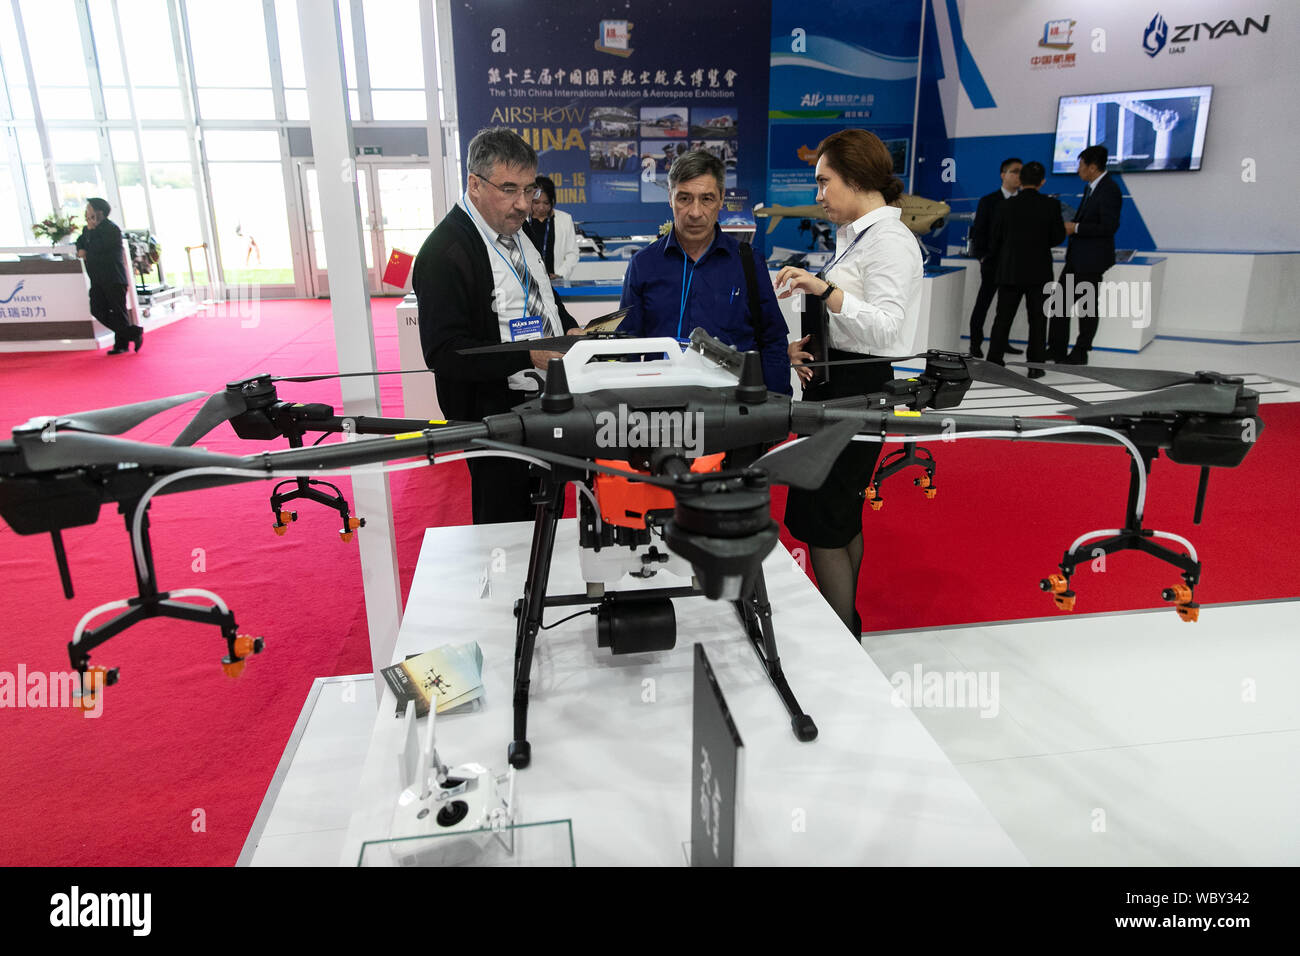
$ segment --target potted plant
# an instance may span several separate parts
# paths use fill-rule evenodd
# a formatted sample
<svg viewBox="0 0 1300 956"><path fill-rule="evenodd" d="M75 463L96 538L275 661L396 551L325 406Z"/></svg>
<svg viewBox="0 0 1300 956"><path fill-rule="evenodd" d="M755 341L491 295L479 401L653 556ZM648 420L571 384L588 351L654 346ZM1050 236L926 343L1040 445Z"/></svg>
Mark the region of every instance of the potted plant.
<svg viewBox="0 0 1300 956"><path fill-rule="evenodd" d="M56 246L82 227L76 216L66 216L57 211L32 226L32 231L36 238L49 240L52 246Z"/></svg>

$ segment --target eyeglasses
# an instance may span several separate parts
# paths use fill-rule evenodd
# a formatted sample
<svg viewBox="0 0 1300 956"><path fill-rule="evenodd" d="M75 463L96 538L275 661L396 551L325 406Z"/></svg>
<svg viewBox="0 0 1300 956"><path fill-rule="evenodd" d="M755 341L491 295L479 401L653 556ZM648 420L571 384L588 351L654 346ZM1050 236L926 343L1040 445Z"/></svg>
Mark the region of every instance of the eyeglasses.
<svg viewBox="0 0 1300 956"><path fill-rule="evenodd" d="M521 194L527 190L536 188L531 183L526 186L522 186L515 184L508 184L504 186L499 185L486 178L479 175L471 173L484 182L488 183L512 200L518 198Z"/></svg>

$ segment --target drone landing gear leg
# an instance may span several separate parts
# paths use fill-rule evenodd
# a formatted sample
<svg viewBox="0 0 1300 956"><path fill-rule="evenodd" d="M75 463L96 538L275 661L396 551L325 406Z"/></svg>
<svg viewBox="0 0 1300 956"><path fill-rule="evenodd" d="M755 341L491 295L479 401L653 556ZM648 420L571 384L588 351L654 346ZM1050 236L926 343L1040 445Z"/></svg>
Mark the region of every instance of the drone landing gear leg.
<svg viewBox="0 0 1300 956"><path fill-rule="evenodd" d="M565 484L547 477L544 482L536 512L534 532L523 598L516 605L517 622L514 677L514 738L508 749L508 761L513 768L522 769L529 765L531 757L530 743L526 739L532 657L546 602L546 593L557 524L563 509Z"/></svg>
<svg viewBox="0 0 1300 956"><path fill-rule="evenodd" d="M214 605L205 607L182 601L169 600L170 593L157 591L149 533L147 510L142 519L143 564L133 556L139 594L127 601L128 607L98 627L86 629L67 645L71 667L81 674L83 688L88 687L86 675L89 668L89 652L139 621L154 617L165 617L217 626L226 640L228 654L221 662L228 676L235 677L242 671L246 657L263 649L263 638L238 634L233 612ZM123 502L121 507L129 530L139 502ZM106 672L105 685L116 683L117 672L115 668Z"/></svg>
<svg viewBox="0 0 1300 956"><path fill-rule="evenodd" d="M744 625L748 637L763 667L791 717L792 728L798 740L806 742L816 739L818 730L811 716L804 713L793 693L783 672L777 651L764 575L760 568L750 595L734 603Z"/></svg>

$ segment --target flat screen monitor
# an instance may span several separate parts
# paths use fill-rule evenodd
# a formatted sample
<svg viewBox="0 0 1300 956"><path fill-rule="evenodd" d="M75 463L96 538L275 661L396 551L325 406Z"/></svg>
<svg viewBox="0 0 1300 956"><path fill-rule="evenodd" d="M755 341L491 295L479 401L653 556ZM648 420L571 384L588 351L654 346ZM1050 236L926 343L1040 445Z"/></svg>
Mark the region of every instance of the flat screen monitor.
<svg viewBox="0 0 1300 956"><path fill-rule="evenodd" d="M1200 170L1212 86L1176 88L1065 96L1059 98L1052 172L1059 175L1076 172L1079 154L1087 145L1104 144L1109 152L1108 170L1126 172Z"/></svg>

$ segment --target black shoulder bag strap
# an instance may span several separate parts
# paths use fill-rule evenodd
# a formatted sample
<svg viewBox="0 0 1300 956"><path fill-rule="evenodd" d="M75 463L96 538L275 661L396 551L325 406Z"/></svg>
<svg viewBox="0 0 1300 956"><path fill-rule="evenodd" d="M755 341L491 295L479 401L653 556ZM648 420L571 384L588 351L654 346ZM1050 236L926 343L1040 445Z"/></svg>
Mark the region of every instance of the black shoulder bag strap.
<svg viewBox="0 0 1300 956"><path fill-rule="evenodd" d="M754 264L752 246L747 242L741 242L739 246L747 287L749 320L755 336L755 349L762 354L764 347L763 317L761 310L756 271Z"/></svg>

